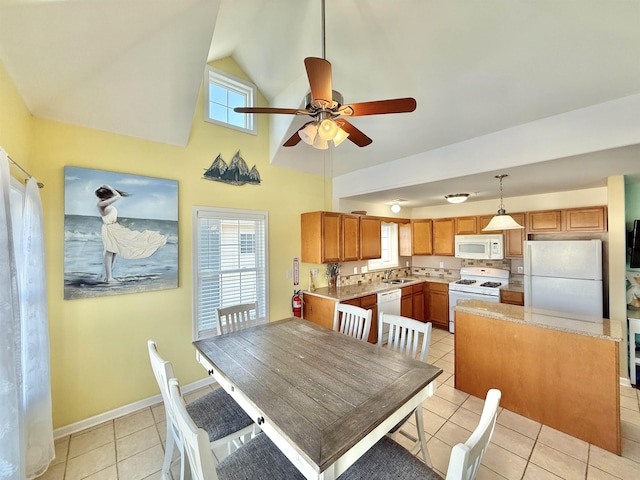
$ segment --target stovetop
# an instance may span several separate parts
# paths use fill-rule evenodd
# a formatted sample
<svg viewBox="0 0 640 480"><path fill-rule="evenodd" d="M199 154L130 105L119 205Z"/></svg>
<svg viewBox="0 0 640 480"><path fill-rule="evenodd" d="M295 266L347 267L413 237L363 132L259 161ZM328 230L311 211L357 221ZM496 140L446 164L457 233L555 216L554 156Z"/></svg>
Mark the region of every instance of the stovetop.
<svg viewBox="0 0 640 480"><path fill-rule="evenodd" d="M499 296L499 288L509 283L509 271L501 269L477 267L463 267L460 271L461 275L461 279L457 281L449 283L449 291L476 293L494 296Z"/></svg>

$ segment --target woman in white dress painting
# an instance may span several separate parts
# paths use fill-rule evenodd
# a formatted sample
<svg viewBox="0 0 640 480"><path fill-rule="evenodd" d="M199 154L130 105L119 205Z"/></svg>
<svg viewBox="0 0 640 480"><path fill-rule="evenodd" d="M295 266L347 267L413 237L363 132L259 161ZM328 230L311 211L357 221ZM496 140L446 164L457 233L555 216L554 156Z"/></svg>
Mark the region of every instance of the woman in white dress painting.
<svg viewBox="0 0 640 480"><path fill-rule="evenodd" d="M117 222L117 209L112 205L123 197L129 196L127 192L120 191L108 185L102 185L94 192L98 198L97 206L103 222L102 229L102 238L104 246L104 281L108 283L117 281L112 277L117 254L126 259L139 259L149 257L167 242L167 236L163 235L156 231L145 230L141 232L128 229Z"/></svg>

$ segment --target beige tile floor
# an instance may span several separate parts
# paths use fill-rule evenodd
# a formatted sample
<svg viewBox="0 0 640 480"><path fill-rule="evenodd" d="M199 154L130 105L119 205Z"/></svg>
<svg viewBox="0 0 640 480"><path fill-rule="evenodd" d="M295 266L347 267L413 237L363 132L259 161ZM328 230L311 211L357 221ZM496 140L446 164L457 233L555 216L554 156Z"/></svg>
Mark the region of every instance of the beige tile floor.
<svg viewBox="0 0 640 480"><path fill-rule="evenodd" d="M499 413L491 445L487 451L478 475L478 480L497 479L545 480L550 479L579 479L596 480L615 479L640 480L640 390L621 386L622 457L617 456L587 443L503 409ZM56 445L56 458L46 473L40 479L45 480L115 480L160 479L166 425L163 406L157 405L57 440ZM446 471L450 451L454 444L466 440L478 422L483 401L453 388L454 359L453 335L441 330L434 330L428 361L443 369L436 395L424 402L423 410L429 450L435 468L442 474ZM187 402L208 391L204 389L187 396Z"/></svg>

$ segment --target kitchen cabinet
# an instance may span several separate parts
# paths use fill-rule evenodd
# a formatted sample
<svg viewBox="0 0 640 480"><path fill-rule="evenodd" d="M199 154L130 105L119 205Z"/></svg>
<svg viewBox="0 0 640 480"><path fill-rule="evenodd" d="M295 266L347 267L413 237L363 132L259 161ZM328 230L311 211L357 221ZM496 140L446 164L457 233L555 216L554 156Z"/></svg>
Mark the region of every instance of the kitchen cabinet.
<svg viewBox="0 0 640 480"><path fill-rule="evenodd" d="M303 299L303 318L307 320L329 329L333 329L333 320L336 301L315 295L311 294L304 294Z"/></svg>
<svg viewBox="0 0 640 480"><path fill-rule="evenodd" d="M584 231L595 232L603 232L607 230L607 224L606 207L600 205L600 207L568 209L564 210L564 230L568 232L580 232Z"/></svg>
<svg viewBox="0 0 640 480"><path fill-rule="evenodd" d="M341 253L340 257L341 261L357 261L360 257L360 218L356 215L341 214L340 217L342 233L341 238Z"/></svg>
<svg viewBox="0 0 640 480"><path fill-rule="evenodd" d="M413 295L412 286L406 286L401 289L402 293L401 300L401 316L407 317L409 318L413 318Z"/></svg>
<svg viewBox="0 0 640 480"><path fill-rule="evenodd" d="M455 232L455 222L454 218L433 219L433 255L453 256L455 252L454 240Z"/></svg>
<svg viewBox="0 0 640 480"><path fill-rule="evenodd" d="M373 294L352 299L346 300L341 303L360 307L372 311L370 332L368 338L368 343L377 343L378 326L378 316L377 295ZM333 315L332 320L333 322Z"/></svg>
<svg viewBox="0 0 640 480"><path fill-rule="evenodd" d="M307 263L332 263L339 262L341 258L340 245L341 247L341 214L333 212L310 212L301 214L301 261Z"/></svg>
<svg viewBox="0 0 640 480"><path fill-rule="evenodd" d="M537 233L562 232L562 210L549 210L547 211L541 211L527 212L527 227L528 233L534 234Z"/></svg>
<svg viewBox="0 0 640 480"><path fill-rule="evenodd" d="M509 290L502 288L504 289L500 289L500 302L502 303L514 305L524 306L524 293L517 291Z"/></svg>
<svg viewBox="0 0 640 480"><path fill-rule="evenodd" d="M519 229L507 230L503 231L505 242L505 258L522 258L524 253L524 242L526 238L526 228ZM526 226L526 217L525 213L512 213L511 216L517 223L523 226Z"/></svg>
<svg viewBox="0 0 640 480"><path fill-rule="evenodd" d="M382 253L381 246L381 220L379 217L361 216L359 220L360 222L360 259L364 260L380 258Z"/></svg>
<svg viewBox="0 0 640 480"><path fill-rule="evenodd" d="M469 216L467 217L455 217L455 235L459 235L478 234L478 216Z"/></svg>
<svg viewBox="0 0 640 480"><path fill-rule="evenodd" d="M432 231L433 221L429 219L411 220L412 236L412 255L433 255Z"/></svg>
<svg viewBox="0 0 640 480"><path fill-rule="evenodd" d="M426 320L425 313L425 283L420 283L418 284L412 285L412 318L423 322Z"/></svg>
<svg viewBox="0 0 640 480"><path fill-rule="evenodd" d="M433 325L448 329L449 325L449 311L448 288L448 284L444 283L428 282L428 307L427 318Z"/></svg>
<svg viewBox="0 0 640 480"><path fill-rule="evenodd" d="M492 234L496 233L493 231L489 231L485 232L481 231L489 224L494 215L482 215L478 217L478 233L483 234Z"/></svg>
<svg viewBox="0 0 640 480"><path fill-rule="evenodd" d="M399 256L413 256L412 237L412 224L409 222L405 223L400 223L398 226L398 234L399 238L398 249Z"/></svg>

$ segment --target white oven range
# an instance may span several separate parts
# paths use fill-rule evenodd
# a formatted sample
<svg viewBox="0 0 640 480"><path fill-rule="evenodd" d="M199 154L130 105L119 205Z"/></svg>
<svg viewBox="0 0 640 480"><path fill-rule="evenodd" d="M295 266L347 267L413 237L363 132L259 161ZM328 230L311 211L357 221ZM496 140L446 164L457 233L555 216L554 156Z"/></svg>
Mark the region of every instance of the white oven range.
<svg viewBox="0 0 640 480"><path fill-rule="evenodd" d="M509 271L495 268L473 267L463 267L460 271L460 280L449 283L449 331L454 334L454 323L455 315L454 308L458 302L464 300L475 299L498 303L500 300L500 294L499 289L503 286L509 284Z"/></svg>

